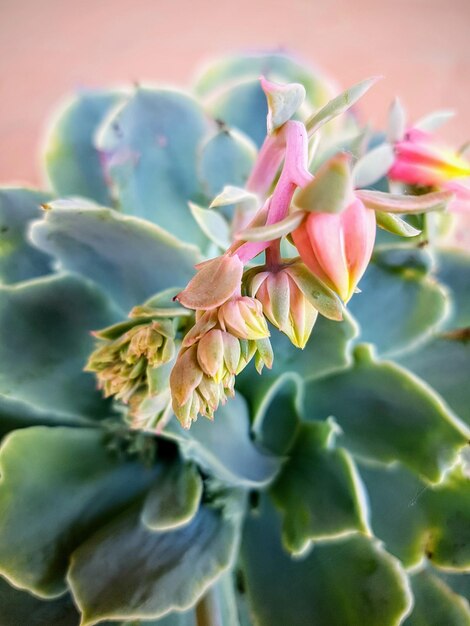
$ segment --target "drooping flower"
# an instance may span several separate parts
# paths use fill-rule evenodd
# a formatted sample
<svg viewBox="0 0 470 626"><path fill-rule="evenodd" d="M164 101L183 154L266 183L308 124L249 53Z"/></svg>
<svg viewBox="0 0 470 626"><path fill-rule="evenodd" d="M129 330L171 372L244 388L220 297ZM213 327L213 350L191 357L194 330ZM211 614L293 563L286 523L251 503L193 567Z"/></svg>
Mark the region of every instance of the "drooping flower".
<svg viewBox="0 0 470 626"><path fill-rule="evenodd" d="M200 413L212 420L218 405L234 394L235 376L240 373L253 358L259 372L264 365L271 368L273 355L268 338L269 334L260 303L250 297L235 297L216 309L198 312L195 324L183 339L182 347L170 376L170 385L173 402L173 409L184 428L188 428Z"/></svg>
<svg viewBox="0 0 470 626"><path fill-rule="evenodd" d="M264 314L274 326L287 335L292 343L303 350L309 338L318 315L317 311L305 296L290 273L289 266L277 270L260 272L255 275L250 286L251 294L261 302Z"/></svg>
<svg viewBox="0 0 470 626"><path fill-rule="evenodd" d="M410 128L401 139L394 144L395 160L388 174L390 180L418 187L454 191L455 199L449 206L449 211L460 212L470 209L470 161L455 151L439 142L432 133L416 128Z"/></svg>
<svg viewBox="0 0 470 626"><path fill-rule="evenodd" d="M351 298L359 281L366 270L372 254L376 232L376 221L374 211L365 207L361 200L356 198L341 213L309 213L303 223L291 235L303 261L314 275L324 282L335 291L345 303Z"/></svg>

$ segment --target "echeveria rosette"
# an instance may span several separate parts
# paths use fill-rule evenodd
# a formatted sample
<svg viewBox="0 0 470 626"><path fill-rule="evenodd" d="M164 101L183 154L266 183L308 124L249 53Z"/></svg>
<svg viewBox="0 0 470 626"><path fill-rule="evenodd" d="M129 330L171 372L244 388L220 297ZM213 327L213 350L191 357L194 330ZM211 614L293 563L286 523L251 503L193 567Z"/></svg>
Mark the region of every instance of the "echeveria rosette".
<svg viewBox="0 0 470 626"><path fill-rule="evenodd" d="M67 157L61 161L50 150L48 167L57 193L91 197L54 202L49 194L9 190L1 228L5 238L0 311L0 434L5 437L0 453L0 595L2 624L65 625L132 622L162 626L282 626L407 625L461 626L470 620L466 588L470 565L468 467L465 451L470 422L465 374L469 363L468 255L430 246L412 236L399 245L376 246L369 263L370 236L357 243L365 270L359 284L361 292L349 300L324 271L320 277L286 240L310 219L330 217L329 233L351 237L347 208L358 201L379 226L410 236L413 226L397 216L444 209L452 198L446 190L413 197L367 190L371 159L386 165L391 154L367 152L356 164L337 151L324 160L323 137L334 145L340 123L324 132L323 126L357 100L374 81L363 81L328 103L316 77L305 79L305 68L284 54L224 60L197 83L205 107L241 121L256 140L262 135L260 111L270 112L270 131L252 168L251 148L235 129L222 142L198 103L182 94L143 90L113 110L121 94L79 96L52 135ZM178 348L195 370L204 400L211 409L218 394L235 395L214 410L214 421L200 419L184 430L170 411L169 377ZM102 329L99 369L111 358L121 373L131 366L137 383L126 403L103 401L91 374L82 371L95 346L90 332ZM140 150L141 170L131 161L114 162L111 178L104 176L92 137L102 150L117 132L121 156ZM185 231L185 244L162 229L162 211L171 215L170 199L178 203L178 216L197 221ZM306 154L309 133L329 175L337 175L334 195ZM208 251L206 237L222 218L227 226L206 263L194 243ZM137 218L92 204L107 197ZM188 201L207 207L218 193L208 214L184 209ZM272 367L255 379L249 360ZM152 193L156 183L165 185L157 203ZM353 268L348 291L360 277ZM170 156L186 176L168 166ZM296 110L306 86L307 103ZM259 94L265 108L253 110ZM266 75L260 85L252 73ZM47 202L43 217L37 204Z"/></svg>

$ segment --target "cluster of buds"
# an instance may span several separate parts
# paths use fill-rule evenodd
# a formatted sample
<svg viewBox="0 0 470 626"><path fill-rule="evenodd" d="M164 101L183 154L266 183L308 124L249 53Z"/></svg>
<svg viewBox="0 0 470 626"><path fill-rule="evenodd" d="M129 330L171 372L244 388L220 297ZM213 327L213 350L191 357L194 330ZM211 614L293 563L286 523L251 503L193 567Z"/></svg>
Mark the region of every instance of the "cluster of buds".
<svg viewBox="0 0 470 626"><path fill-rule="evenodd" d="M133 320L96 334L102 343L92 355L86 369L96 372L102 390L130 405L136 425L169 406L186 429L200 414L212 419L218 406L234 393L235 377L253 360L258 371L272 366L274 356L269 338L268 321L301 349L305 348L319 313L332 320L341 321L344 307L354 294L372 256L377 226L408 238L420 233L406 219L407 215L443 210L460 198L470 198L469 190L456 179L470 175L470 164L461 156L439 150L428 134L416 127L405 132L403 115L395 108L388 141L360 158L341 151L327 157L311 160L318 148L318 132L324 124L348 109L373 85L376 79L365 80L340 95L304 122L291 120L303 103L305 89L299 84L280 85L260 78L268 103L267 134L245 189L227 188L212 202L212 207L235 204L234 241L222 255L201 263L189 284L172 298L180 303L173 316L156 308L140 307L131 314ZM416 193L396 194L365 188L383 176L420 188ZM285 237L300 255L281 258L281 243ZM264 252L265 264L252 267L251 262ZM245 201L251 204L250 222L240 204ZM220 246L220 237L215 233L214 242ZM185 313L187 323L180 323Z"/></svg>
<svg viewBox="0 0 470 626"><path fill-rule="evenodd" d="M89 357L85 370L96 374L98 385L105 397L114 397L129 406L129 417L133 426L142 427L150 404L152 424L159 420L171 404L168 389L168 377L178 349L177 333L181 325L181 314L179 310L147 306L139 306L130 311L129 320L92 333L98 340L96 348ZM184 312L183 319L188 316Z"/></svg>
<svg viewBox="0 0 470 626"><path fill-rule="evenodd" d="M248 296L234 296L218 307L203 311L197 311L195 324L184 338L181 349L170 377L170 384L173 401L173 410L184 427L188 428L196 418L200 414L212 419L219 404L234 394L235 376L240 373L253 358L259 373L265 364L268 368L272 366L272 351L269 340L269 332L260 302Z"/></svg>

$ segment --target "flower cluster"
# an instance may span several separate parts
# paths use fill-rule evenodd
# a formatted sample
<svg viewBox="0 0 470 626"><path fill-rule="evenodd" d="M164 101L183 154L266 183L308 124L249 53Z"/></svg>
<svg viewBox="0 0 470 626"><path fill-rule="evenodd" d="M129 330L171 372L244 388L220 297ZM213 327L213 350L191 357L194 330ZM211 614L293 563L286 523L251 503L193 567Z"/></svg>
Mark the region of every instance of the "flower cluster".
<svg viewBox="0 0 470 626"><path fill-rule="evenodd" d="M234 393L235 378L254 357L257 368L260 372L263 366L272 367L272 352L269 341L269 332L260 303L254 299L246 296L232 297L219 307L199 313L196 317L196 323L183 340L181 350L170 377L170 384L173 400L173 409L183 426L188 428L199 413L212 419L219 404Z"/></svg>
<svg viewBox="0 0 470 626"><path fill-rule="evenodd" d="M186 429L200 414L212 419L218 406L234 393L236 377L253 359L258 370L272 366L274 357L269 338L268 321L301 349L305 348L319 313L332 320L341 321L344 307L355 293L372 256L378 226L401 236L417 236L421 232L408 221L408 216L459 206L469 199L470 193L460 179L470 175L470 165L463 156L440 148L430 133L417 125L405 131L404 112L395 105L391 113L387 141L367 152L363 135L357 149L322 152L320 132L324 124L350 107L373 85L376 79L365 80L339 96L304 122L291 119L301 108L306 90L299 84L278 85L261 77L261 84L268 101L267 136L244 189L226 187L213 202L211 208L234 204L233 223L226 228L235 238L221 255L201 263L188 285L173 297L188 315L185 325L170 319L137 319L119 333L111 328L97 335L103 342L92 356L87 368L96 373L104 392L136 407L141 420L171 397L172 410ZM374 190L374 182L387 176L391 185L404 184L404 194ZM264 263L252 265L258 255L264 254ZM218 232L213 241L221 247ZM159 374L164 363L172 365ZM281 257L287 243L289 253ZM176 345L181 347L175 359Z"/></svg>

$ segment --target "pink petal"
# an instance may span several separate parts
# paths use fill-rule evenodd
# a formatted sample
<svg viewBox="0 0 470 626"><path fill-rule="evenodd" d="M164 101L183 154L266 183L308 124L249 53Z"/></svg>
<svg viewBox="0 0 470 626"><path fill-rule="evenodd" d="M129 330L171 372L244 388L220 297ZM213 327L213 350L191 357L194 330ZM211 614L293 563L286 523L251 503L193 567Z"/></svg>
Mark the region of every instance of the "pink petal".
<svg viewBox="0 0 470 626"><path fill-rule="evenodd" d="M332 214L322 213L316 214L312 213L307 218L305 223L311 246L317 261L324 273L329 278L328 283L334 285L335 289L342 299L346 297L349 291L349 274L345 255L344 240L341 218L341 214Z"/></svg>
<svg viewBox="0 0 470 626"><path fill-rule="evenodd" d="M376 221L374 211L366 208L360 200L358 198L340 215L344 236L345 253L349 270L349 290L348 299L353 295L355 287L364 273L369 263L373 250L376 233Z"/></svg>

